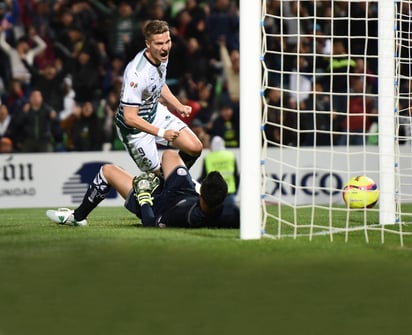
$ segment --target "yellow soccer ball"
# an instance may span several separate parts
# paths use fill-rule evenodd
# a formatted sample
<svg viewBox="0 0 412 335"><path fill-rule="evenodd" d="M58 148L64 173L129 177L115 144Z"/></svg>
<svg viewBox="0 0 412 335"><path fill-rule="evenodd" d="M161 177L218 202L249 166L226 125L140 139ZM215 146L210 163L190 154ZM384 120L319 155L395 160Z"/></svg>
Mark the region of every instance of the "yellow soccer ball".
<svg viewBox="0 0 412 335"><path fill-rule="evenodd" d="M343 192L343 199L345 203L348 208L370 208L374 207L377 202L379 198L379 190L377 184L370 178L366 176L357 176L352 178L344 185Z"/></svg>

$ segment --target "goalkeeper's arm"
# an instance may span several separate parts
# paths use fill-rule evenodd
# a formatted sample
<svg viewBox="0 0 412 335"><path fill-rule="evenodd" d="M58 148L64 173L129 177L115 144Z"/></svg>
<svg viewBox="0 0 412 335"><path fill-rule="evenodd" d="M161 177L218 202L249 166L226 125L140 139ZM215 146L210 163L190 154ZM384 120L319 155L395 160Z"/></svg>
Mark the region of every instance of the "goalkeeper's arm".
<svg viewBox="0 0 412 335"><path fill-rule="evenodd" d="M153 173L145 173L144 175L133 177L133 186L137 202L140 207L141 211L141 221L143 226L150 227L156 226L156 222L155 217L152 206L153 206L152 195L153 191L159 186L160 182L159 178Z"/></svg>
<svg viewBox="0 0 412 335"><path fill-rule="evenodd" d="M136 195L137 201L140 207L141 211L141 221L144 227L152 227L156 226L156 222L155 217L152 206L153 204L151 196L151 194L147 192L143 192Z"/></svg>

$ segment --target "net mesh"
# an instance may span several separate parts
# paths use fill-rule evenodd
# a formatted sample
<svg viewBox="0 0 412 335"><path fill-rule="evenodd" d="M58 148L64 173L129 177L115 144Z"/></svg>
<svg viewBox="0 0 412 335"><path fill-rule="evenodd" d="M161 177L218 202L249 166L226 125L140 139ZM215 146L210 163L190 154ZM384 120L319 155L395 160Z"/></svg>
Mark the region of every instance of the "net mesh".
<svg viewBox="0 0 412 335"><path fill-rule="evenodd" d="M307 236L326 235L332 240L341 235L347 240L351 235L360 236L368 241L375 237L382 243L388 235L404 244L405 238L411 235L408 223L412 210L410 206L412 193L410 104L411 100L411 4L407 1L395 1L394 33L395 49L395 83L387 88L387 92L394 92L394 130L395 156L392 174L386 177L395 179L396 222L379 222L379 202L375 207L354 210L347 207L343 200L344 185L354 176L367 176L373 179L379 187L382 174L379 165L379 52L379 11L378 1L277 1L262 0L262 53L263 77L262 81L263 191L262 199L264 231L267 236L279 238L285 236Z"/></svg>

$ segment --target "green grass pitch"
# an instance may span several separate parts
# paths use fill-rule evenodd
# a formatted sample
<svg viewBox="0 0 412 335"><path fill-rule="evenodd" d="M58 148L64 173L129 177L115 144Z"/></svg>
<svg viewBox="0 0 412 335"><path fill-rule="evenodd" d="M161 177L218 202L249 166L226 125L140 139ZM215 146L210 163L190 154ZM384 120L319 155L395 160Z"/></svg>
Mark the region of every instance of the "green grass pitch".
<svg viewBox="0 0 412 335"><path fill-rule="evenodd" d="M47 220L44 209L0 209L0 335L95 334L103 335L152 334L317 334L406 334L411 332L410 315L412 308L412 252L410 244L400 248L399 243L365 242L362 236L350 239L348 243L338 238L331 242L325 237L273 240L241 241L237 230L218 230L150 229L140 227L134 217L123 209L102 207L95 210L89 217L89 226L76 228L56 225Z"/></svg>

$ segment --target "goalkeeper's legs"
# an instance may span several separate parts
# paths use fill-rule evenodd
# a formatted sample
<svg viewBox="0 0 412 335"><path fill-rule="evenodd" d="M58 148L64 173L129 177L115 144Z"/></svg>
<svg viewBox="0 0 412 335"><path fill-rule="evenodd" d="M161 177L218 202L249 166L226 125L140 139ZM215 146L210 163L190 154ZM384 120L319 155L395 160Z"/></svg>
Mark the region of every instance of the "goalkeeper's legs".
<svg viewBox="0 0 412 335"><path fill-rule="evenodd" d="M177 167L185 165L179 153L173 150L166 150L163 152L162 159L162 167L164 175L164 178L167 179L168 177Z"/></svg>

